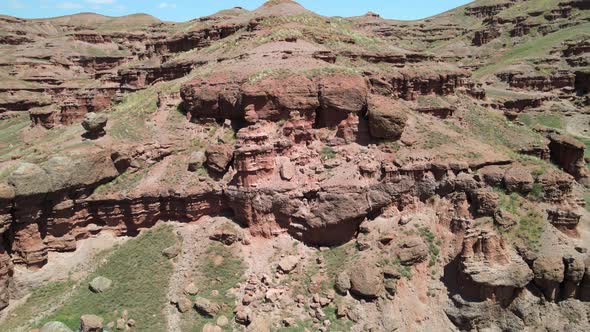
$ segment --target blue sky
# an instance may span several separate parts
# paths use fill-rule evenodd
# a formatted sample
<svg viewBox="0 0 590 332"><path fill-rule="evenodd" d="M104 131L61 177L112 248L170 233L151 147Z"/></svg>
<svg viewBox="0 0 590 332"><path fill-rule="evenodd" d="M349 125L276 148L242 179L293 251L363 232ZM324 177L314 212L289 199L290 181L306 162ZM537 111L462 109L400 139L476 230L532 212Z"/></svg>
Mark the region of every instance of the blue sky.
<svg viewBox="0 0 590 332"><path fill-rule="evenodd" d="M211 14L219 10L238 6L253 10L266 1L264 0L0 0L0 14L9 15L26 18L50 17L71 14L81 12L95 12L111 16L119 16L134 13L147 13L155 16L163 20L176 21L183 21ZM330 0L300 0L299 2L307 8L323 15L330 16L352 16L361 15L369 11L376 12L387 18L408 20L428 17L465 4L471 1L461 0Z"/></svg>

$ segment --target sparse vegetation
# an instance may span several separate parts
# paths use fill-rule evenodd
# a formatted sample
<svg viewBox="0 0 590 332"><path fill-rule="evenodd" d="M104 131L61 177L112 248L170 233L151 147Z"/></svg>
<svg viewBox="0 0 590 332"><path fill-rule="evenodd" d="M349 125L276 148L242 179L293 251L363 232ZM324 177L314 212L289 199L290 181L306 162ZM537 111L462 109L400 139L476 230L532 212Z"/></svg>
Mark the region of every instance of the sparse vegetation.
<svg viewBox="0 0 590 332"><path fill-rule="evenodd" d="M51 282L34 290L31 295L24 304L20 305L11 315L11 316L0 324L0 332L11 332L21 328L33 326L48 313L51 313L61 302L69 297L70 293L74 291L76 283L71 280L57 282Z"/></svg>
<svg viewBox="0 0 590 332"><path fill-rule="evenodd" d="M519 120L524 123L529 127L533 127L536 125L540 125L551 128L561 129L565 129L565 122L562 116L558 114L548 113L533 114L529 113L519 115Z"/></svg>
<svg viewBox="0 0 590 332"><path fill-rule="evenodd" d="M193 311L184 315L182 325L186 328L182 330L200 331L206 323L214 323L218 316L223 315L231 319L235 305L235 295L231 293L231 289L235 287L244 277L245 267L243 262L237 255L233 253L231 248L218 243L211 243L208 248L204 259L199 269L199 274L195 279L195 284L198 285L200 290L198 296L203 297L220 304L222 309L218 313L216 317L204 317Z"/></svg>
<svg viewBox="0 0 590 332"><path fill-rule="evenodd" d="M435 235L426 227L420 227L418 230L420 235L423 239L427 241L429 249L430 258L429 263L429 267L433 267L436 263L438 259L440 252L440 247L441 243L439 239L439 241L435 241Z"/></svg>
<svg viewBox="0 0 590 332"><path fill-rule="evenodd" d="M332 147L328 146L324 146L321 151L320 153L322 160L327 160L336 158L336 153L334 149Z"/></svg>
<svg viewBox="0 0 590 332"><path fill-rule="evenodd" d="M22 314L19 319L26 316L38 318L34 315L41 314L45 310L49 310L50 314L39 321L35 321L32 325L41 327L45 322L56 320L64 323L74 330L78 330L80 317L85 314L93 314L103 317L107 322L117 320L114 311L128 310L130 317L137 321L137 329L165 330L165 321L162 310L167 303L166 298L166 291L172 268L171 263L161 254L162 250L176 241L171 226L161 226L146 232L115 249L111 254L104 256L105 261L100 263L97 269L86 278L78 282L70 281L51 283L35 291L32 296L19 310ZM96 294L91 292L88 287L88 282L97 276L105 276L113 281L112 287L106 291ZM21 326L24 322L17 320L13 322L3 323L0 332L6 326L8 332L12 327ZM60 302L60 297L67 301Z"/></svg>
<svg viewBox="0 0 590 332"><path fill-rule="evenodd" d="M540 245L540 239L546 227L546 221L536 207L527 202L525 199L516 193L506 194L501 190L497 188L496 192L500 195L499 210L510 212L513 216L517 218L517 224L507 231L500 230L509 240L521 242L532 250L537 251Z"/></svg>

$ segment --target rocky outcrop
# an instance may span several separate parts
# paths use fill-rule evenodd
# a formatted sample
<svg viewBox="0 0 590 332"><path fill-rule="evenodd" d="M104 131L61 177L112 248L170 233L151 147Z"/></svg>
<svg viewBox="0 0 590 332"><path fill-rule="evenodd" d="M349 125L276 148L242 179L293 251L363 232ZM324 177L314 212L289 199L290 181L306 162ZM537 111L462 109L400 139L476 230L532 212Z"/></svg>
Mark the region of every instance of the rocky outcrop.
<svg viewBox="0 0 590 332"><path fill-rule="evenodd" d="M233 34L245 26L239 25L220 25L218 26L213 26L200 30L192 31L185 33L181 33L163 40L159 40L147 43L146 48L147 53L151 55L165 55L171 53L177 53L189 51L193 49L207 47L213 42L227 37Z"/></svg>
<svg viewBox="0 0 590 332"><path fill-rule="evenodd" d="M488 5L478 6L470 6L465 9L465 15L470 16L481 18L489 17L494 16L501 12L503 10L512 6L514 4L511 2L500 2L502 3Z"/></svg>
<svg viewBox="0 0 590 332"><path fill-rule="evenodd" d="M529 170L523 167L512 167L505 171L507 172L504 175L504 184L508 192L515 192L519 193L526 194L532 190L534 182L534 179L531 174Z"/></svg>
<svg viewBox="0 0 590 332"><path fill-rule="evenodd" d="M407 64L417 63L436 60L434 56L428 54L416 53L405 53L381 51L379 52L359 52L345 51L338 54L339 55L351 59L354 61L359 60L363 60L372 63L386 63L395 65L399 67L403 67Z"/></svg>
<svg viewBox="0 0 590 332"><path fill-rule="evenodd" d="M13 264L10 256L5 248L3 243L0 243L0 310L1 310L8 306L10 298L10 284L13 273ZM1 233L5 232L0 232Z"/></svg>
<svg viewBox="0 0 590 332"><path fill-rule="evenodd" d="M78 90L71 94L65 93L58 95L55 98L60 100L60 104L59 123L66 125L70 125L77 121L82 119L87 113L93 112L97 113L102 111L111 105L111 101L118 91L118 89L96 89L94 90Z"/></svg>
<svg viewBox="0 0 590 332"><path fill-rule="evenodd" d="M474 96L478 96L476 85L470 80L470 76L467 72L450 70L442 73L430 72L422 72L418 73L410 70L401 70L395 73L381 76L376 76L372 75L368 77L373 90L379 94L401 98L407 100L416 100L418 95L427 95L431 94L442 95L448 95L453 94L458 90L463 89Z"/></svg>
<svg viewBox="0 0 590 332"><path fill-rule="evenodd" d="M474 284L474 289L465 289L464 291L476 294L482 299L492 299L502 303L509 303L514 297L516 291L526 286L533 278L532 271L519 255L507 245L505 241L497 234L479 229L469 229L465 235L461 255L461 272Z"/></svg>
<svg viewBox="0 0 590 332"><path fill-rule="evenodd" d="M475 31L472 41L472 44L476 46L481 46L488 43L493 40L497 38L501 35L499 29L492 27L493 28L489 28L481 30Z"/></svg>
<svg viewBox="0 0 590 332"><path fill-rule="evenodd" d="M78 56L70 58L73 63L83 68L85 72L92 74L103 71L111 70L125 63L131 59L121 56Z"/></svg>
<svg viewBox="0 0 590 332"><path fill-rule="evenodd" d="M555 134L552 134L548 137L550 141L549 146L551 156L551 160L570 174L577 180L583 183L587 183L589 181L590 175L584 159L585 145L573 138L567 136Z"/></svg>
<svg viewBox="0 0 590 332"><path fill-rule="evenodd" d="M49 129L53 128L59 124L59 111L55 107L51 106L46 106L48 107L34 108L29 110L29 115L31 120L32 126L40 126Z"/></svg>
<svg viewBox="0 0 590 332"><path fill-rule="evenodd" d="M393 103L377 98L372 98L370 104L368 113L369 129L371 136L375 138L395 140L400 138L405 127L408 117L406 114L407 110L399 103Z"/></svg>
<svg viewBox="0 0 590 332"><path fill-rule="evenodd" d="M559 71L550 76L532 75L528 75L521 73L510 72L506 73L502 73L497 75L500 79L508 83L512 87L521 89L543 91L550 91L556 89L561 89L566 88L573 89L575 85L575 81L576 77L573 73L565 71Z"/></svg>
<svg viewBox="0 0 590 332"><path fill-rule="evenodd" d="M554 226L559 229L567 231L575 231L577 226L580 221L581 215L573 211L564 210L556 209L547 209L548 218L549 222Z"/></svg>
<svg viewBox="0 0 590 332"><path fill-rule="evenodd" d="M548 171L541 175L538 179L538 181L541 185L543 193L543 197L545 201L556 203L563 202L567 200L571 196L573 189L574 181L575 181L573 177L563 172L557 171Z"/></svg>
<svg viewBox="0 0 590 332"><path fill-rule="evenodd" d="M276 165L276 154L274 146L269 138L270 130L264 128L260 125L255 125L241 129L237 135L238 142L236 146L234 163L236 171L236 180L238 185L246 187L252 186L271 177L274 172Z"/></svg>
<svg viewBox="0 0 590 332"><path fill-rule="evenodd" d="M160 81L168 81L180 78L186 76L193 68L193 64L189 63L165 63L160 66L150 67L141 67L118 70L118 78L122 87L137 89L141 89Z"/></svg>

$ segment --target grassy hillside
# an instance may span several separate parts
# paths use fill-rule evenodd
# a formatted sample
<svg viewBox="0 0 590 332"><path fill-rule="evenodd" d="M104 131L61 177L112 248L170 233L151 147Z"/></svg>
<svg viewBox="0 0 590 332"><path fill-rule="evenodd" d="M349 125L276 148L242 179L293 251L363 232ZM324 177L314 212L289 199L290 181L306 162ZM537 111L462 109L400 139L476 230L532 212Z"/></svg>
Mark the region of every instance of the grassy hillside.
<svg viewBox="0 0 590 332"><path fill-rule="evenodd" d="M40 327L47 321L61 321L75 331L79 328L81 315L92 314L103 317L106 323L118 319L123 310L127 310L130 318L136 320L138 331L165 331L166 321L162 310L167 303L166 296L169 279L172 272L172 263L161 254L162 250L172 245L176 240L172 226L162 226L148 231L116 248L110 253L98 258L99 267L85 279L78 281L69 280L64 282L51 283L35 290L27 302L18 308L11 317L0 326L0 332L27 331L32 327ZM97 276L107 277L113 281L111 288L99 295L89 291L88 283Z"/></svg>

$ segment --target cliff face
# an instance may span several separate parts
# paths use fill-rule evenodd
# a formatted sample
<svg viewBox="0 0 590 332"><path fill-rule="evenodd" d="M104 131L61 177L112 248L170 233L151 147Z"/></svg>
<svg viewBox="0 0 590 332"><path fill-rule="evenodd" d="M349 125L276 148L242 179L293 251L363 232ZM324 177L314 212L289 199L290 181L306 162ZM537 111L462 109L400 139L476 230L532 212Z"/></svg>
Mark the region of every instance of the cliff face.
<svg viewBox="0 0 590 332"><path fill-rule="evenodd" d="M134 236L160 222L198 223L212 216L226 216L250 234L242 237L224 230L213 239L291 238L311 247L343 247L355 240L354 267L339 266L334 289L366 315L336 307L338 317L349 319L353 330L396 329L390 317L410 317L427 329L429 313L447 328L512 330L548 326L558 329L586 329L588 322L566 322L559 319L588 304L588 284L588 169L585 154L589 116L585 68L590 50L585 33L590 14L583 2L520 1L475 3L425 20L410 23L386 20L373 13L348 19L320 17L291 1L271 1L253 12L237 9L184 23L136 22L129 31L97 21L79 26L59 19L43 20L47 33L38 33L40 21L0 17L0 27L6 30L0 40L0 126L0 309L16 298L11 286L16 279L14 265L33 271L43 269L54 252L76 251L79 241L107 232L120 236ZM235 323L257 326L247 312L275 312L278 308L257 306L257 287L264 285L267 306L290 289L270 289L272 281L257 282L255 276L241 285ZM315 328L326 327L324 308L335 299L318 295L310 312ZM280 273L297 275L295 259L281 256ZM336 276L312 275L309 289ZM414 300L410 316L403 307ZM426 286L438 279L437 289ZM297 308L306 308L299 298Z"/></svg>

